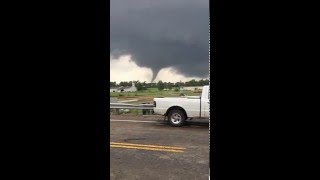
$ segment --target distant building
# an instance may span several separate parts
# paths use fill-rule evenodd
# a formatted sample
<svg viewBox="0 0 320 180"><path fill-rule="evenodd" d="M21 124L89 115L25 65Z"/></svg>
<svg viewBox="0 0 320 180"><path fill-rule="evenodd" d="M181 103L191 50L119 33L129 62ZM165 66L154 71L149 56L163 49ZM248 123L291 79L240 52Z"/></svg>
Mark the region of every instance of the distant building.
<svg viewBox="0 0 320 180"><path fill-rule="evenodd" d="M122 87L114 88L110 88L110 92L136 92L137 90L137 86L136 88L135 83L132 83L132 86L126 87L120 86Z"/></svg>
<svg viewBox="0 0 320 180"><path fill-rule="evenodd" d="M118 88L110 88L110 92L118 92Z"/></svg>

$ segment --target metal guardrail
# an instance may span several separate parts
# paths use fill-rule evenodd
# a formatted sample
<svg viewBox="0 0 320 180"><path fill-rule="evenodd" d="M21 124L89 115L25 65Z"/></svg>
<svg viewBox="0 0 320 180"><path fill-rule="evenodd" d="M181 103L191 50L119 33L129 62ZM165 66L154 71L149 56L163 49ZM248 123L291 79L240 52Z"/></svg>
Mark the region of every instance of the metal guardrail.
<svg viewBox="0 0 320 180"><path fill-rule="evenodd" d="M154 106L153 104L137 104L139 105L133 104L117 103L110 103L110 109L140 109L144 110L148 109L153 110Z"/></svg>

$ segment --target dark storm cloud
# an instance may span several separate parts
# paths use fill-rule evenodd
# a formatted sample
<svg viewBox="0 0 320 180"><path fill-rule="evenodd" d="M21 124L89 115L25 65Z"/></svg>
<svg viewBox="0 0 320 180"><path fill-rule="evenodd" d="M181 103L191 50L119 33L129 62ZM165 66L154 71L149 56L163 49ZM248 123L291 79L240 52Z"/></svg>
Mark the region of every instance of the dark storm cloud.
<svg viewBox="0 0 320 180"><path fill-rule="evenodd" d="M179 72L187 76L207 77L209 70L208 66L209 32L209 13L208 0L111 0L110 5L111 12L110 25L110 38L111 56L116 57L125 54L131 54L134 60L139 66L151 68L155 76L161 68L172 67Z"/></svg>

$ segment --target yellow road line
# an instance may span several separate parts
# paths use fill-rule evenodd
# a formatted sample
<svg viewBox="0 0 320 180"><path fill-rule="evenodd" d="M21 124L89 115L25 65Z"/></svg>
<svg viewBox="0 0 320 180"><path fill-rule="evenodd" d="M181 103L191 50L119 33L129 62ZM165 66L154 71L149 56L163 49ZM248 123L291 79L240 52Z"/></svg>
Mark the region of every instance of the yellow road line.
<svg viewBox="0 0 320 180"><path fill-rule="evenodd" d="M122 143L110 142L110 145L123 145L128 146L143 147L157 148L168 149L173 149L180 150L184 150L185 148L180 147L164 146L154 145L138 144L126 143Z"/></svg>
<svg viewBox="0 0 320 180"><path fill-rule="evenodd" d="M167 149L157 148L143 147L133 146L117 145L110 145L110 147L121 148L136 149L146 150L159 151L175 152L185 152L181 150Z"/></svg>

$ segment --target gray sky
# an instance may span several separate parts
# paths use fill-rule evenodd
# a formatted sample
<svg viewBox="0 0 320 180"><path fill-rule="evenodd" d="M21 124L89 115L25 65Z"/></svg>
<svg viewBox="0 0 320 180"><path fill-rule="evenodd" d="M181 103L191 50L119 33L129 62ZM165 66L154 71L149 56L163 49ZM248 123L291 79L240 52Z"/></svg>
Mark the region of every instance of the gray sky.
<svg viewBox="0 0 320 180"><path fill-rule="evenodd" d="M209 44L209 11L208 0L111 0L110 5L111 14L110 21L110 41L111 53L110 55L111 81L117 81L137 80L150 82L154 77L157 82L157 80L169 81L180 80L184 81L192 79L207 78L209 74L208 58Z"/></svg>

